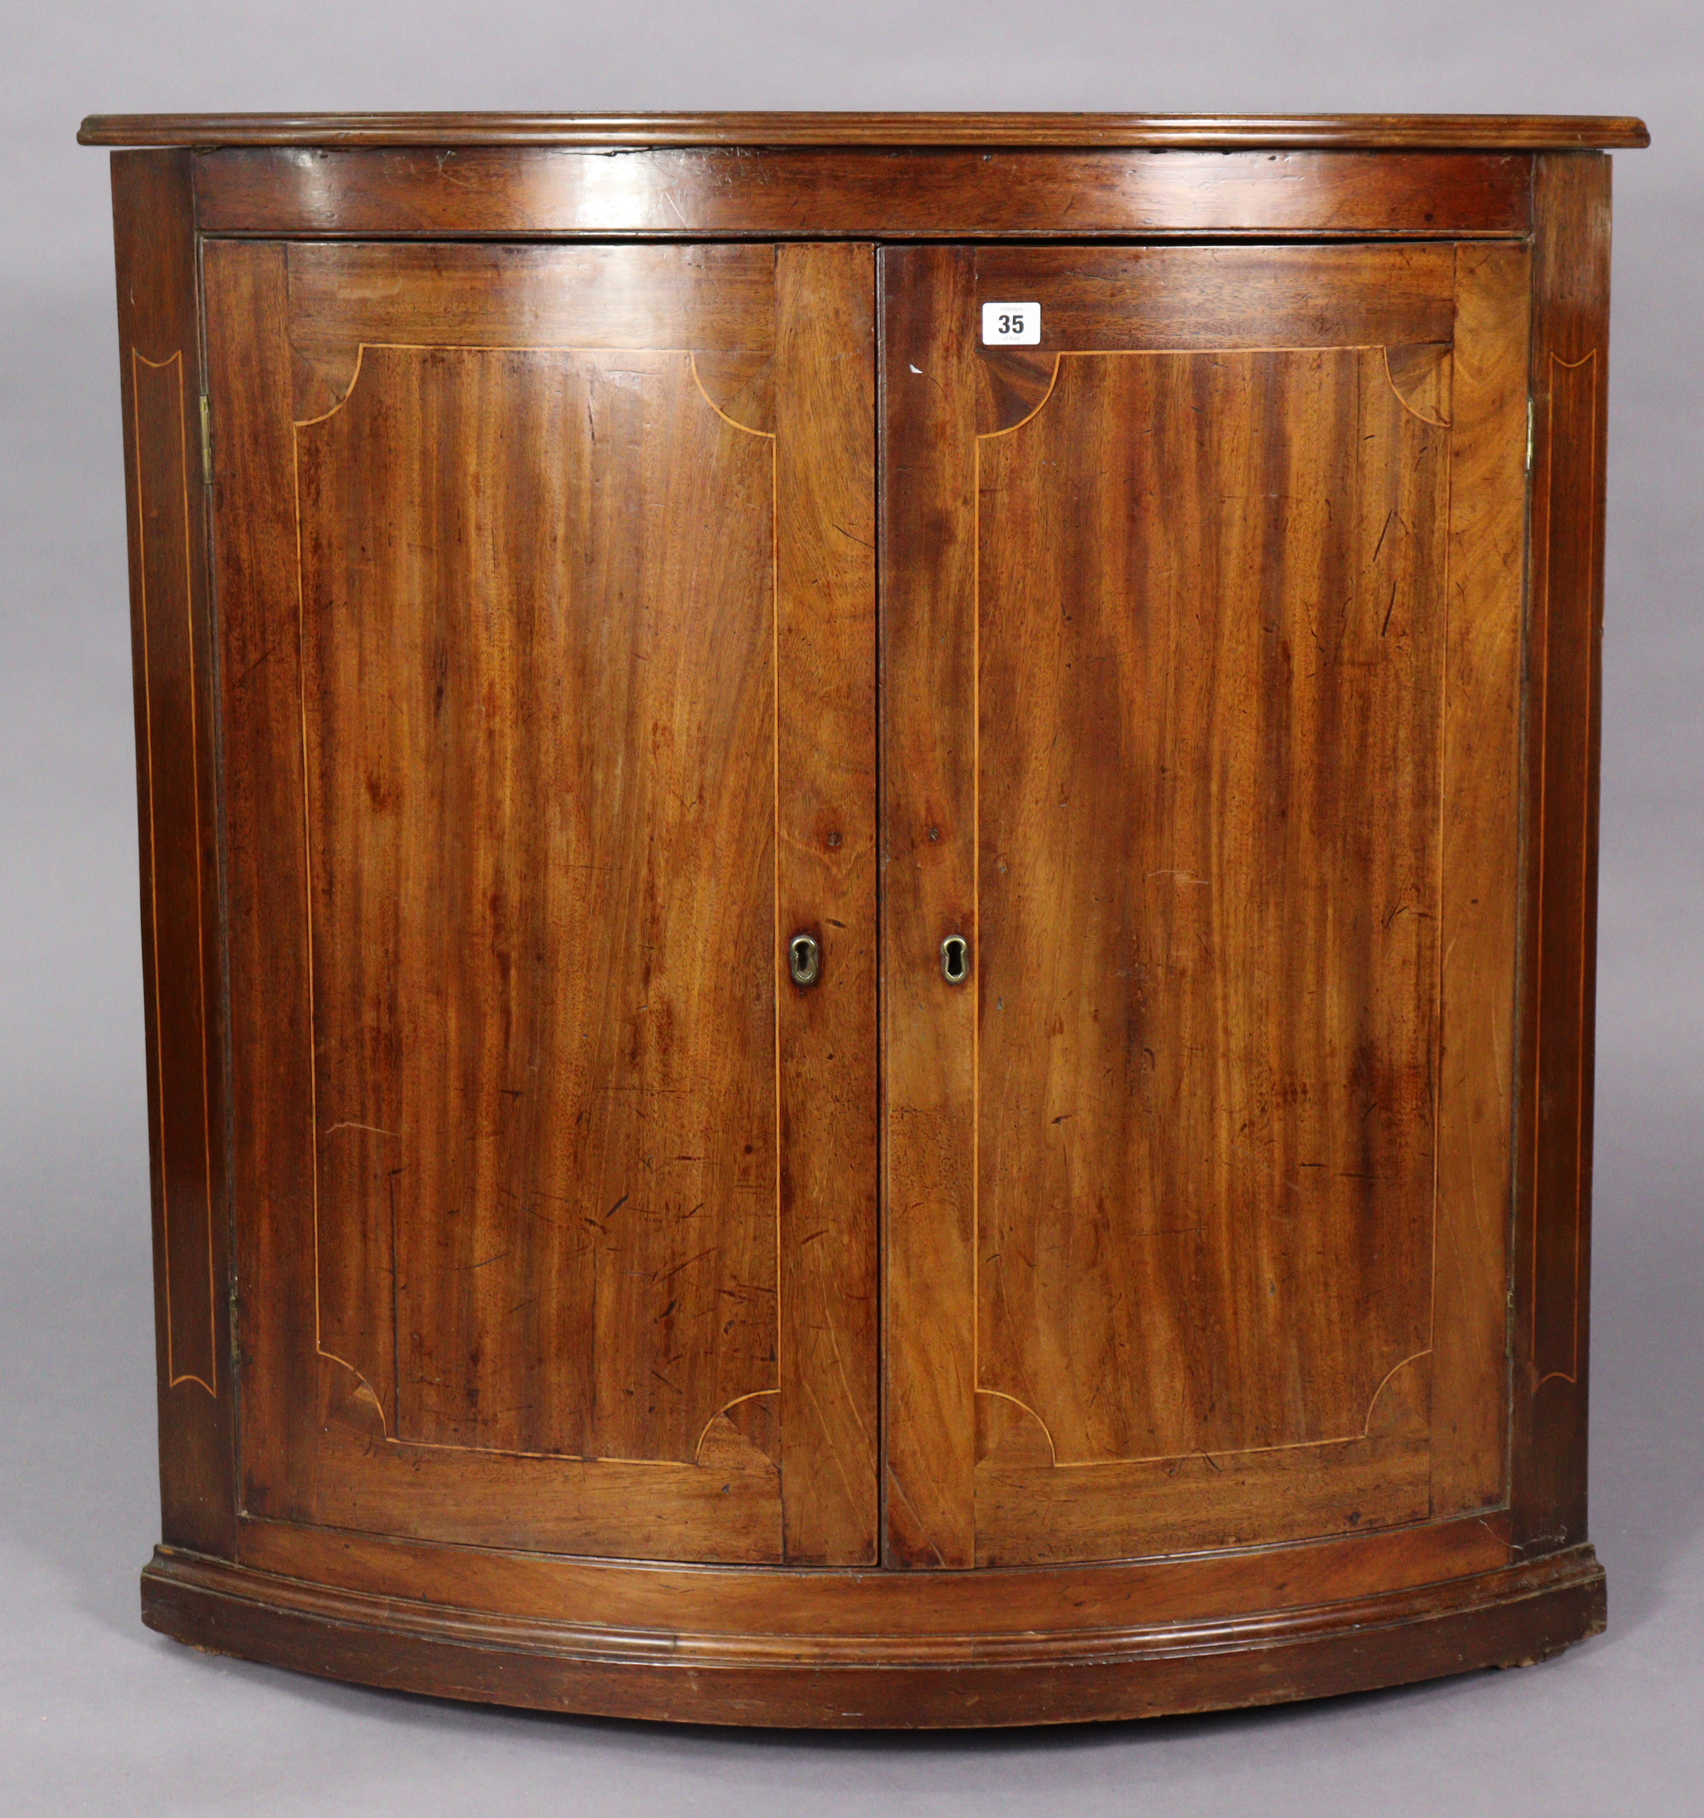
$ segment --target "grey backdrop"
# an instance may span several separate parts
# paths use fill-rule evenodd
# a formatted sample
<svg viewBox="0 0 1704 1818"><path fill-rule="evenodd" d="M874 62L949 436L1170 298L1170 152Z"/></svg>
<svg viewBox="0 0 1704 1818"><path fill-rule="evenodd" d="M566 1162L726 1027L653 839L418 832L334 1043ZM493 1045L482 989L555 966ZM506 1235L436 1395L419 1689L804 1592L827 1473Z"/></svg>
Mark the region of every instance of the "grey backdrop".
<svg viewBox="0 0 1704 1818"><path fill-rule="evenodd" d="M0 1813L342 1814L531 1813L1101 1813L1704 1814L1704 1447L1700 1446L1704 994L1699 975L1704 833L1700 282L1704 280L1704 9L1697 0L1259 4L897 0L794 7L778 3L258 0L8 0L0 26L0 1305ZM337 1686L182 1650L139 1627L135 1576L156 1534L142 1033L118 396L105 156L72 143L86 111L419 108L839 107L1635 112L1652 125L1656 149L1618 156L1603 827L1592 1521L1612 1586L1609 1634L1543 1667L1281 1710L1138 1725L915 1739L714 1732L504 1713Z"/></svg>

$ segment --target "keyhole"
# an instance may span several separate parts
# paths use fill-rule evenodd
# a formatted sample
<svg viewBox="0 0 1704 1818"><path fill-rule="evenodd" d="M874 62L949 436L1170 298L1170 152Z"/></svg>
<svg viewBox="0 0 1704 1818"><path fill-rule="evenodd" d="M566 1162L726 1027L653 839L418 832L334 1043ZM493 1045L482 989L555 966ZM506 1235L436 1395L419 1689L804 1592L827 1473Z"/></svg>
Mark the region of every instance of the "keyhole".
<svg viewBox="0 0 1704 1818"><path fill-rule="evenodd" d="M941 958L943 974L949 984L961 984L967 979L969 968L968 943L962 936L950 935L941 944Z"/></svg>
<svg viewBox="0 0 1704 1818"><path fill-rule="evenodd" d="M819 981L821 966L821 953L818 941L810 934L800 933L793 936L788 946L789 973L794 983L802 987L812 986Z"/></svg>

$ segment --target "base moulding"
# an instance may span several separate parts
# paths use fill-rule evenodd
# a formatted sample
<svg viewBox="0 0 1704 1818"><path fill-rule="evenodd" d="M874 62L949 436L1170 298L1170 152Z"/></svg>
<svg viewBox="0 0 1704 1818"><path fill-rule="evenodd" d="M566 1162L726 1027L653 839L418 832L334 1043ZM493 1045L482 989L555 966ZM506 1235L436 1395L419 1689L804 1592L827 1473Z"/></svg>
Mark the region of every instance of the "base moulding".
<svg viewBox="0 0 1704 1818"><path fill-rule="evenodd" d="M1366 1690L1477 1669L1533 1663L1603 1630L1606 1580L1591 1546L1582 1546L1451 1581L1308 1607L1215 1619L1018 1633L852 1635L680 1633L511 1616L323 1586L194 1554L160 1548L142 1574L143 1621L161 1633L198 1648L359 1683L458 1699L591 1715L757 1726L897 1729L1041 1724L1188 1713Z"/></svg>

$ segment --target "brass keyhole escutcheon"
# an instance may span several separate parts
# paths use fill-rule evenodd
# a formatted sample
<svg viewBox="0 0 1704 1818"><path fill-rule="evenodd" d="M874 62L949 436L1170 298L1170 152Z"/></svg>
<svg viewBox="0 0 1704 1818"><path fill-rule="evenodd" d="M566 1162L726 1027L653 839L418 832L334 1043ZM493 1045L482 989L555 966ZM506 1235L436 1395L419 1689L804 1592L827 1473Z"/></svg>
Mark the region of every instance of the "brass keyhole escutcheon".
<svg viewBox="0 0 1704 1818"><path fill-rule="evenodd" d="M790 977L795 984L801 987L813 986L819 981L821 970L821 947L815 937L807 933L798 933L788 943L788 961Z"/></svg>
<svg viewBox="0 0 1704 1818"><path fill-rule="evenodd" d="M965 982L969 973L969 947L965 937L950 934L941 944L941 960L943 975L949 984L957 985Z"/></svg>

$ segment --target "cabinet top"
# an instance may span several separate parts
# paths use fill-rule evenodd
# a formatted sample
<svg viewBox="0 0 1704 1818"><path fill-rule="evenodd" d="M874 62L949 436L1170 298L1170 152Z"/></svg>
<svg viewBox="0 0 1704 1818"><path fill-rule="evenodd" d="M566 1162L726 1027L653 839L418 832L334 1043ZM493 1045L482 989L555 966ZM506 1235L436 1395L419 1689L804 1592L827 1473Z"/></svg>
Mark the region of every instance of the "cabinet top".
<svg viewBox="0 0 1704 1818"><path fill-rule="evenodd" d="M77 138L85 145L212 148L230 146L369 147L506 145L614 148L818 146L884 148L949 147L1464 150L1513 152L1644 147L1650 138L1642 120L1621 117L1506 115L1166 115L1078 113L744 113L591 114L489 113L94 115L84 121Z"/></svg>

